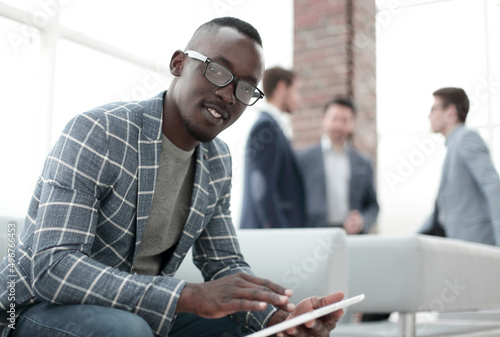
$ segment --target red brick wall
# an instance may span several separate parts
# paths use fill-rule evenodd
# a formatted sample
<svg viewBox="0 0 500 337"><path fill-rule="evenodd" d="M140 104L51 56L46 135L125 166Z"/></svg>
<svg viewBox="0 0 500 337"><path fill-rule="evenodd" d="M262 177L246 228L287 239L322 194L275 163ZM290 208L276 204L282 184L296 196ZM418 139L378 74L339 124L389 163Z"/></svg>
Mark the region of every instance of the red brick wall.
<svg viewBox="0 0 500 337"><path fill-rule="evenodd" d="M353 97L358 108L357 128L354 140L354 146L369 154L375 161L376 153L376 120L375 63L375 0L294 0L294 68L301 82L302 105L300 111L294 113L295 147L300 148L310 145L318 141L321 135L320 123L323 105L333 97L339 95L349 95Z"/></svg>
<svg viewBox="0 0 500 337"><path fill-rule="evenodd" d="M353 89L353 96L356 102L359 114L357 120L357 126L356 135L354 141L355 146L369 153L375 161L377 146L376 123L376 75L375 24L375 12L376 14L375 0L354 0L353 17L354 37L352 51L353 49L353 75L352 79Z"/></svg>

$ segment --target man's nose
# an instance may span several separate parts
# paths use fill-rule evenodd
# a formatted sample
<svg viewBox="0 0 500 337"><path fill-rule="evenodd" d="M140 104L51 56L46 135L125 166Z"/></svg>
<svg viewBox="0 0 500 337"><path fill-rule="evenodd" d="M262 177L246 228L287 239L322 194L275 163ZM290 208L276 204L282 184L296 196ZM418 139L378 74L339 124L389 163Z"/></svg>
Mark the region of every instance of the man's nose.
<svg viewBox="0 0 500 337"><path fill-rule="evenodd" d="M223 87L219 87L215 90L215 94L221 98L224 102L230 104L234 104L236 101L235 92L235 88L236 84L234 81Z"/></svg>

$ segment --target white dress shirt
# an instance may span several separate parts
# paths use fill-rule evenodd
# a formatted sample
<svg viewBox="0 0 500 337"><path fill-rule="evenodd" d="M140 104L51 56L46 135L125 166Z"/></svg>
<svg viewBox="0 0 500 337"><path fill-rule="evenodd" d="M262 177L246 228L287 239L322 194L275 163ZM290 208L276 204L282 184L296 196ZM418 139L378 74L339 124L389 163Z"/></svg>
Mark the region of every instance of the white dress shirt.
<svg viewBox="0 0 500 337"><path fill-rule="evenodd" d="M341 151L336 150L327 136L323 135L321 141L321 145L323 153L326 184L327 208L327 223L332 224L343 224L347 216L349 209L349 192L350 170L350 163L346 144Z"/></svg>

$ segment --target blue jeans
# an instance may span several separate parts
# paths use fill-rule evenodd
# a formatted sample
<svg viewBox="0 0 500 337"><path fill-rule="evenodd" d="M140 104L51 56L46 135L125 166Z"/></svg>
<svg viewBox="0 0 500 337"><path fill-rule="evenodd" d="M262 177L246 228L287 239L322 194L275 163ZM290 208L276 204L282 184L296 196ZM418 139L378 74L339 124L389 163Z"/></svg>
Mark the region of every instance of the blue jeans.
<svg viewBox="0 0 500 337"><path fill-rule="evenodd" d="M12 337L26 337L30 336L45 337L150 337L156 336L144 319L132 313L113 308L91 305L54 305L47 303L39 303L25 310L18 317L15 330L10 333ZM219 319L205 319L192 314L178 314L168 337L207 337L211 336L224 337L234 337L248 335L250 331L227 317Z"/></svg>

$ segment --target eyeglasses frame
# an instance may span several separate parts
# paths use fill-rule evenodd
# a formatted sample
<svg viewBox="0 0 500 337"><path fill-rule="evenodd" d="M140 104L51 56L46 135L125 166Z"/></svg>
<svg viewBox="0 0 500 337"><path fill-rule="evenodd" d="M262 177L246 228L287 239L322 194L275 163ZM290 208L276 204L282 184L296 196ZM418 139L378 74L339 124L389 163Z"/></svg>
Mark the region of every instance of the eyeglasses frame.
<svg viewBox="0 0 500 337"><path fill-rule="evenodd" d="M247 106L252 106L265 96L263 92L253 84L234 75L227 67L216 61L211 59L200 53L192 50L187 50L183 53L189 57L205 63L207 63L203 72L204 77L211 83L216 86L221 88L228 85L234 81L236 83L235 88L234 96L243 104ZM215 84L207 78L206 73L208 66L212 62L217 64L225 69L231 74L232 78L223 85L219 85ZM258 98L251 104L245 103L237 97L236 93L236 89L240 81L250 84L252 86L256 89L252 95L253 98Z"/></svg>

